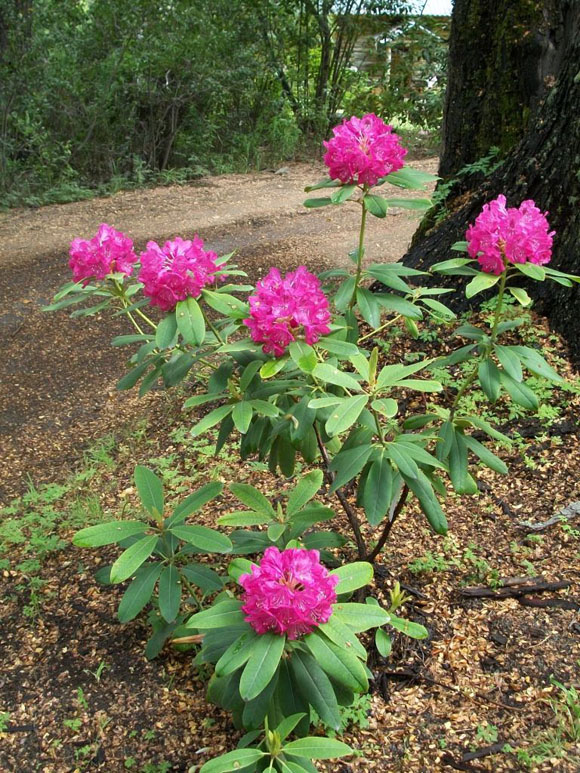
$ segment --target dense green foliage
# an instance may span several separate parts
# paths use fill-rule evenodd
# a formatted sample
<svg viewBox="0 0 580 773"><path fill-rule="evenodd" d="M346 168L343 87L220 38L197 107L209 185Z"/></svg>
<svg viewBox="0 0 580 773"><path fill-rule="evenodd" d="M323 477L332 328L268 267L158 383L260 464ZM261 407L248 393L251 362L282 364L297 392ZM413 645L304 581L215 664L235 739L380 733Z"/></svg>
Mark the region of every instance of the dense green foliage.
<svg viewBox="0 0 580 773"><path fill-rule="evenodd" d="M413 56L404 60L417 62L415 82L409 78L385 80L384 72L357 71L351 65L355 44L364 32L364 24L378 15L404 11L405 0L229 0L173 0L163 3L156 0L2 0L0 7L0 204L7 206L69 201L130 186L182 181L202 174L265 167L293 157L297 150L324 136L344 109L354 113L374 109L390 120L396 115L413 119L405 89L425 93L421 70L429 67L429 55L412 41ZM435 124L440 106L440 89L428 93L438 104L433 112Z"/></svg>

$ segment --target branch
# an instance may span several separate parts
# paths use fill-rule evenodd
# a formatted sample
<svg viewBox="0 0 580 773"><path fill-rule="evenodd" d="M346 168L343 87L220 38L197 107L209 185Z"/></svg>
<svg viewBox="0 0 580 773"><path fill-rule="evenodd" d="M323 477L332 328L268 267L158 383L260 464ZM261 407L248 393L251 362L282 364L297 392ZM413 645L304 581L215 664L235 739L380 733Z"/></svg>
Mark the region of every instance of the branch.
<svg viewBox="0 0 580 773"><path fill-rule="evenodd" d="M354 534L358 549L359 557L362 561L366 558L367 552L366 546L360 528L359 520L355 511L347 500L342 488L338 488L335 493L341 504L349 521L351 527ZM330 467L330 459L326 448L323 442L318 428L315 423L314 428L318 446L325 465L324 471L327 482L331 485L334 481L335 476Z"/></svg>
<svg viewBox="0 0 580 773"><path fill-rule="evenodd" d="M404 484L399 497L396 503L392 504L390 510L388 519L383 530L383 532L373 551L367 556L367 560L372 564L383 548L388 538L393 525L404 506L408 495L409 489L406 483Z"/></svg>

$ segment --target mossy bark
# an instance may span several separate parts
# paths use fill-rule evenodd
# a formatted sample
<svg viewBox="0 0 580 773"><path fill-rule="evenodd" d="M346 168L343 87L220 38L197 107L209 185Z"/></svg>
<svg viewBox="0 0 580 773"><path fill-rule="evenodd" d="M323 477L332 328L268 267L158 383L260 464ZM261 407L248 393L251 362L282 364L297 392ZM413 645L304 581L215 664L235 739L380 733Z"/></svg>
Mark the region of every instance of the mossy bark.
<svg viewBox="0 0 580 773"><path fill-rule="evenodd" d="M580 2L576 0L560 0L550 33L554 46L554 60L557 64L556 78L532 114L524 136L507 156L501 167L482 183L453 200L451 213L414 243L403 260L406 265L427 270L433 263L454 256L450 248L454 241L465 239L465 230L481 210L484 203L504 192L510 205L515 206L525 199L532 198L540 208L549 212L549 223L556 232L551 266L570 273L580 274ZM554 327L567 338L574 359L580 363L580 285L566 288L552 282L534 282L528 288L538 303L535 308L549 317ZM456 292L457 308L461 308L462 296ZM437 283L442 285L447 279L438 276ZM458 284L456 277L451 284Z"/></svg>
<svg viewBox="0 0 580 773"><path fill-rule="evenodd" d="M444 178L452 177L458 170L484 156L492 146L498 146L505 155L523 136L534 108L543 95L547 81L554 71L556 52L552 37L554 16L559 2L531 0L455 0L452 17L448 69L448 84L442 129L443 147L439 173Z"/></svg>

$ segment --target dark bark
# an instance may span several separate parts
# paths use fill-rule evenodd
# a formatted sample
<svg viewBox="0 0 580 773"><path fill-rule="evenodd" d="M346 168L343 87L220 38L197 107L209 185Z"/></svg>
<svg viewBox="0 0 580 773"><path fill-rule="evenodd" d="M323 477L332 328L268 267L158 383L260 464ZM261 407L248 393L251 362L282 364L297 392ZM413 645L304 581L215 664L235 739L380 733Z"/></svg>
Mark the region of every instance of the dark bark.
<svg viewBox="0 0 580 773"><path fill-rule="evenodd" d="M452 257L450 247L455 241L464 239L466 229L479 213L484 203L504 192L510 206L517 206L524 199L533 199L542 211L548 210L551 229L556 231L551 266L566 272L580 275L580 250L578 246L580 234L580 79L580 4L575 0L563 0L559 3L557 23L549 32L556 49L555 59L559 64L556 80L533 114L523 138L508 155L501 166L477 188L455 199L449 206L453 210L444 220L415 241L403 261L406 265L426 269L435 262ZM569 342L573 358L580 363L580 285L566 288L552 282L528 284L528 290L538 302L534 308L549 317L555 329L562 333ZM461 294L456 292L457 307L461 309ZM444 284L446 279L438 277L437 284ZM453 284L458 284L457 278L452 278Z"/></svg>
<svg viewBox="0 0 580 773"><path fill-rule="evenodd" d="M439 172L443 178L452 176L463 167L486 155L492 146L498 146L505 155L523 136L531 113L544 93L546 83L556 66L556 48L552 35L558 2L530 0L456 0L452 17L448 69L448 84L443 122L443 149Z"/></svg>

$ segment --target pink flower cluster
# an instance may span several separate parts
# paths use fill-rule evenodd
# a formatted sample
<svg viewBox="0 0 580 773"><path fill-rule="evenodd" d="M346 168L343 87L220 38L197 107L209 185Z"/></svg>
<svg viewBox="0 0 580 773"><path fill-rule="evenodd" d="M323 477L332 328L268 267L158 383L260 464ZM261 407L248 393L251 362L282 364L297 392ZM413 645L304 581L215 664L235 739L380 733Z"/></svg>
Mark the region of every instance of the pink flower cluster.
<svg viewBox="0 0 580 773"><path fill-rule="evenodd" d="M90 279L102 279L112 273L122 273L129 276L133 269L133 264L137 261L137 257L133 250L133 241L125 235L104 223L99 226L96 235L89 240L75 238L71 243L69 253L70 257L69 264L76 282L83 281L86 285Z"/></svg>
<svg viewBox="0 0 580 773"><path fill-rule="evenodd" d="M272 353L277 357L281 356L289 344L303 334L306 342L312 344L319 340L320 336L331 332L328 324L331 318L328 300L321 289L319 279L304 267L300 266L295 272L289 272L283 279L278 269L272 268L266 277L257 283L255 294L249 297L250 317L243 320L245 324L250 330L252 338L255 342L264 344L263 349L264 353Z"/></svg>
<svg viewBox="0 0 580 773"><path fill-rule="evenodd" d="M242 611L246 614L246 620L259 635L272 631L280 635L286 634L289 639L296 639L311 632L317 626L328 621L332 614L332 605L336 600L335 587L340 578L329 574L326 568L320 564L318 550L286 549L281 552L275 547L270 547L265 550L260 566L254 565L250 574L244 574L238 579L244 590Z"/></svg>
<svg viewBox="0 0 580 773"><path fill-rule="evenodd" d="M380 178L402 168L407 150L400 144L398 135L392 133L392 128L372 113L359 118L353 117L333 129L334 137L324 143L327 150L323 160L329 169L330 178L339 180L343 183L354 183L374 186Z"/></svg>
<svg viewBox="0 0 580 773"><path fill-rule="evenodd" d="M196 234L193 240L187 240L177 237L172 241L167 241L162 248L154 241L148 242L146 251L141 254L141 268L138 278L144 285L144 294L150 298L151 305L157 306L164 311L172 311L178 302L190 297L197 298L205 286L216 281L215 272L219 270L216 262L217 256L214 252L203 250L203 240Z"/></svg>
<svg viewBox="0 0 580 773"><path fill-rule="evenodd" d="M505 195L499 195L496 199L485 205L473 225L469 227L466 233L469 255L473 258L477 257L483 271L499 275L506 269L506 262L546 264L550 261L554 231L549 232L549 225L545 215L535 205L534 200L526 200L518 207L507 208Z"/></svg>

